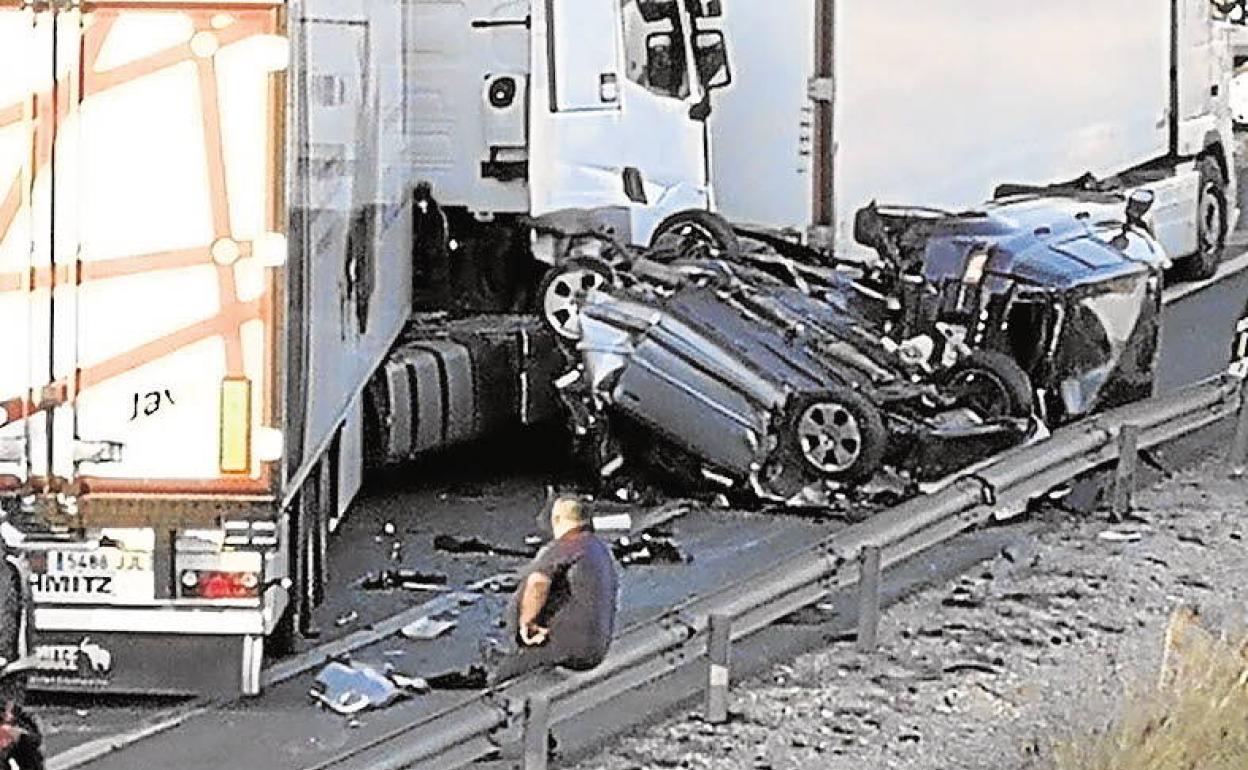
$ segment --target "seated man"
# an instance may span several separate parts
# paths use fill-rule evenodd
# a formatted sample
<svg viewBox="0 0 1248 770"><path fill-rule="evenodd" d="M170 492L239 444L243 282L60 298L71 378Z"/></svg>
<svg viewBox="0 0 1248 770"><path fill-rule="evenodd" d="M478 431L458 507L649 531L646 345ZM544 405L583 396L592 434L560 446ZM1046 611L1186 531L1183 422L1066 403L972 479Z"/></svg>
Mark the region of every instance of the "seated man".
<svg viewBox="0 0 1248 770"><path fill-rule="evenodd" d="M610 547L593 534L580 502L571 497L561 497L552 505L551 522L554 539L537 554L508 606L506 619L509 641L516 645L516 650L506 655L491 672L491 681L503 681L534 669L556 665L576 670L587 670L600 664L606 656L614 630L618 588L618 579Z"/></svg>
<svg viewBox="0 0 1248 770"><path fill-rule="evenodd" d="M504 620L507 631L507 643L499 648L488 643L482 651L483 664L426 678L426 683L434 689L475 689L510 679L535 669L559 666L582 671L597 666L606 656L614 630L618 588L618 579L610 547L591 533L589 523L578 500L568 497L557 498L550 513L554 539L536 555L508 604Z"/></svg>

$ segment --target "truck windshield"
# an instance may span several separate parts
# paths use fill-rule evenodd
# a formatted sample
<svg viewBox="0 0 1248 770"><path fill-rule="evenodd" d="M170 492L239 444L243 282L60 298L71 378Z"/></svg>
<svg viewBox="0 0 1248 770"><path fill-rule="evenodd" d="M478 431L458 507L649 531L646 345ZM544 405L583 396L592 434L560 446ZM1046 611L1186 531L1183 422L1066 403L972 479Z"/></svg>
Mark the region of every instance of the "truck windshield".
<svg viewBox="0 0 1248 770"><path fill-rule="evenodd" d="M685 35L676 3L651 0L621 0L623 23L626 75L631 80L657 95L685 100L690 94L690 74L687 60Z"/></svg>

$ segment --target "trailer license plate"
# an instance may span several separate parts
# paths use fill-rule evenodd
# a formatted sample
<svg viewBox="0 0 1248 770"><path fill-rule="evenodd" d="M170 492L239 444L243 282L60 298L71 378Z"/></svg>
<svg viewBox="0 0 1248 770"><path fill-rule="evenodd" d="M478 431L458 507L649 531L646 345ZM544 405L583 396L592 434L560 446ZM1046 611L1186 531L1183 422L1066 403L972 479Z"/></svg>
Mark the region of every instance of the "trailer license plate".
<svg viewBox="0 0 1248 770"><path fill-rule="evenodd" d="M139 601L150 601L153 597L153 571L150 553L109 547L87 550L47 550L42 558L31 559L31 578L33 594L37 601L53 603L127 603Z"/></svg>

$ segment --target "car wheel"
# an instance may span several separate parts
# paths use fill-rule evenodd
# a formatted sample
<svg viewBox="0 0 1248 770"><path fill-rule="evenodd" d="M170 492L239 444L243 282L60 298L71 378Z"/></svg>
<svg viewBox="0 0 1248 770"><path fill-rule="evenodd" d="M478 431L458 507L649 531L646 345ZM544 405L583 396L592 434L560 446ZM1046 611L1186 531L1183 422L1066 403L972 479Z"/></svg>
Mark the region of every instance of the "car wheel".
<svg viewBox="0 0 1248 770"><path fill-rule="evenodd" d="M976 350L939 375L938 383L958 406L970 408L985 420L1007 417L1028 418L1033 412L1033 391L1029 377L1011 357L1000 352Z"/></svg>
<svg viewBox="0 0 1248 770"><path fill-rule="evenodd" d="M862 394L846 388L836 388L830 390L797 398L789 409L782 443L802 465L805 470L818 478L846 483L866 481L880 468L885 454L888 436L880 410Z"/></svg>
<svg viewBox="0 0 1248 770"><path fill-rule="evenodd" d="M690 243L707 245L714 252L712 256L730 260L738 259L741 252L741 246L736 234L731 227L722 217L704 210L688 210L673 215L664 220L656 229L651 240L651 248L659 248L665 239L680 246Z"/></svg>
<svg viewBox="0 0 1248 770"><path fill-rule="evenodd" d="M549 270L539 288L538 294L542 319L555 334L566 340L579 340L581 335L579 312L584 293L611 284L615 278L614 270L607 262L594 257L577 257Z"/></svg>
<svg viewBox="0 0 1248 770"><path fill-rule="evenodd" d="M1193 280L1208 278L1215 274L1223 257L1228 227L1227 203L1222 172L1216 160L1211 157L1204 157L1199 162L1200 185L1197 211L1198 221L1197 252L1179 262L1178 266L1181 277Z"/></svg>

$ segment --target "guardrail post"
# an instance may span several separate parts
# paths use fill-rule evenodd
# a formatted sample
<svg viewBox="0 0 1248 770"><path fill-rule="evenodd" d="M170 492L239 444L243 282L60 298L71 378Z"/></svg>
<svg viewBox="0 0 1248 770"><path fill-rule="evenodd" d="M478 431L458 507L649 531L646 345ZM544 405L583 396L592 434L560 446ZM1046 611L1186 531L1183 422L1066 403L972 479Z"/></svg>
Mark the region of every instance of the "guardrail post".
<svg viewBox="0 0 1248 770"><path fill-rule="evenodd" d="M730 670L731 628L731 617L721 614L712 614L709 618L708 661L708 679L706 695L705 717L706 723L721 724L728 720L727 707Z"/></svg>
<svg viewBox="0 0 1248 770"><path fill-rule="evenodd" d="M1245 472L1245 467L1248 462L1248 379L1240 385L1240 402L1237 414L1236 428L1232 444L1227 459L1227 466L1232 477L1237 478L1243 476Z"/></svg>
<svg viewBox="0 0 1248 770"><path fill-rule="evenodd" d="M863 548L860 555L859 592L859 619L857 639L857 649L862 652L870 652L876 649L877 645L880 614L881 548L875 545L868 545Z"/></svg>
<svg viewBox="0 0 1248 770"><path fill-rule="evenodd" d="M536 694L528 697L525 702L523 734L523 747L522 770L548 770L550 701L546 695Z"/></svg>
<svg viewBox="0 0 1248 770"><path fill-rule="evenodd" d="M1114 480L1111 513L1113 520L1119 521L1129 513L1131 508L1138 460L1138 442L1140 431L1139 425L1127 424L1120 428L1118 436L1118 460Z"/></svg>

